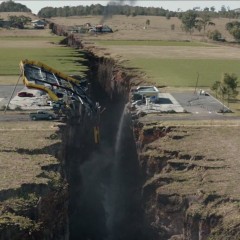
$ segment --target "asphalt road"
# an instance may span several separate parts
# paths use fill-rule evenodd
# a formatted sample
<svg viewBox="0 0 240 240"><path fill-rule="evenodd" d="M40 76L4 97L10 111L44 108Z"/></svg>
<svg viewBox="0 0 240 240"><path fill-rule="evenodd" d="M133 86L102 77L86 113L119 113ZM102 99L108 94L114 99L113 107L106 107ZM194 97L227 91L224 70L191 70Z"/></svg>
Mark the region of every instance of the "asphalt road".
<svg viewBox="0 0 240 240"><path fill-rule="evenodd" d="M9 100L14 89L14 85L0 85L0 110L1 108L0 115L0 121L28 121L29 119L29 117L28 112L16 112L8 110L7 110L5 114L4 111L5 107ZM19 91L21 91L24 87L24 85L20 84L18 84L14 92L13 97L16 96Z"/></svg>
<svg viewBox="0 0 240 240"><path fill-rule="evenodd" d="M180 121L189 120L239 120L240 117L232 116L227 113L224 114L218 113L223 107L222 103L221 103L216 99L210 95L204 95L194 94L191 92L185 92L181 93L171 93L172 95L182 107L190 113L184 114L159 114L149 115L149 117L145 118L147 122L148 121L176 120L182 120ZM30 120L29 116L29 112L25 111L18 112L7 110L5 114L4 111L0 111L0 121L28 121ZM2 110L9 100L13 90L14 90L14 85L0 85L0 107ZM24 85L18 85L15 91L13 96L16 96L19 91L23 89Z"/></svg>
<svg viewBox="0 0 240 240"><path fill-rule="evenodd" d="M18 121L30 121L29 114L27 113L13 113L12 111L10 112L11 111L6 111L6 113L3 112L5 111L1 111L0 116L0 122L5 121L11 122Z"/></svg>
<svg viewBox="0 0 240 240"><path fill-rule="evenodd" d="M0 85L0 108L3 108L8 102L12 94L13 90L14 92L14 93L13 96L13 97L17 95L18 92L24 88L24 85L17 85L16 90L15 88L15 92L14 89L15 86L13 85Z"/></svg>

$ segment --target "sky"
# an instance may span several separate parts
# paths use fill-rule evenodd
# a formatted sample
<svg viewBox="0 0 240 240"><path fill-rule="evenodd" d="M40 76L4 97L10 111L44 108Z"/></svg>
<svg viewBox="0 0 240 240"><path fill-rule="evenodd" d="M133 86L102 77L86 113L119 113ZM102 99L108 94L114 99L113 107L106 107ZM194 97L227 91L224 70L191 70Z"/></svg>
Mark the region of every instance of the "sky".
<svg viewBox="0 0 240 240"><path fill-rule="evenodd" d="M200 9L204 9L205 7L209 7L215 6L216 11L220 10L223 5L228 9L232 10L240 7L240 0L233 1L229 0L218 0L212 1L204 0L200 1L194 0L183 1L179 0L164 0L166 1L160 0L115 0L117 2L135 6L152 7L162 7L169 10L176 11L185 11L191 9L195 7L200 7ZM16 0L14 1L25 5L32 10L33 13L37 14L40 9L44 7L52 7L75 6L81 5L85 6L87 5L96 4L107 5L110 1L110 0L100 0L96 1L88 0L67 0L63 1L59 0L34 0L36 1L28 0L24 0L18 1ZM113 3L114 0L111 0Z"/></svg>

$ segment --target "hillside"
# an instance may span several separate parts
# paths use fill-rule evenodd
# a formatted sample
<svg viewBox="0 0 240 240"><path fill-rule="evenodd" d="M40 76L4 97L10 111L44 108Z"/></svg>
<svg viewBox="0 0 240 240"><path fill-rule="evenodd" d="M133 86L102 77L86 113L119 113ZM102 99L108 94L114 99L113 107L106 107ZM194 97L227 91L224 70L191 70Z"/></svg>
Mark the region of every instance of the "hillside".
<svg viewBox="0 0 240 240"><path fill-rule="evenodd" d="M167 20L166 17L154 16L142 16L130 17L117 15L110 18L105 19L101 16L85 16L76 16L64 18L51 18L51 21L68 26L81 25L86 23L90 23L94 25L98 24L103 21L103 24L105 24L112 28L115 34L106 35L96 37L99 39L113 39L118 40L125 39L134 40L136 39L141 40L145 39L152 40L195 40L202 41L207 39L203 37L203 30L200 34L196 29L191 36L182 31L181 26L181 21L177 17L173 17ZM235 19L221 18L216 18L211 20L215 23L215 26L209 26L206 31L218 29L222 34L224 38L228 41L233 41L232 36L226 31L225 26L227 22L234 20ZM150 24L146 29L146 22L149 18ZM171 31L171 26L173 24L175 25L175 29ZM89 36L86 37L89 39Z"/></svg>

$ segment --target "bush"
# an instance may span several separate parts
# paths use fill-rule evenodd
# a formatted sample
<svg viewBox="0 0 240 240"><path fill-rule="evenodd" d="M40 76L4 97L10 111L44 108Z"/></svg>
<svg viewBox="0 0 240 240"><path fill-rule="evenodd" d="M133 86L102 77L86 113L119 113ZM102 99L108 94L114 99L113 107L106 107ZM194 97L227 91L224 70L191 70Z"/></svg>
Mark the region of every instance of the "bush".
<svg viewBox="0 0 240 240"><path fill-rule="evenodd" d="M166 15L166 19L168 20L171 19L171 16L168 12Z"/></svg>
<svg viewBox="0 0 240 240"><path fill-rule="evenodd" d="M211 39L215 41L221 41L219 40L223 39L221 33L217 30L213 30L215 31L209 31L207 35L209 39Z"/></svg>

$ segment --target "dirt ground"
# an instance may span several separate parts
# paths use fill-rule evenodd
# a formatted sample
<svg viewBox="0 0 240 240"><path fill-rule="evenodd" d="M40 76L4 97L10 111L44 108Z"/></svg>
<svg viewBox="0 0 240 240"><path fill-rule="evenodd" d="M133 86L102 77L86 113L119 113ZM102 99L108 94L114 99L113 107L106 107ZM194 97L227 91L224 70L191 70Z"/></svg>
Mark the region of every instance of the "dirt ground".
<svg viewBox="0 0 240 240"><path fill-rule="evenodd" d="M17 122L11 121L13 122L1 122L0 133L0 171L1 177L0 186L0 190L7 189L13 189L21 187L22 184L31 182L32 183L47 183L49 179L39 176L42 171L42 166L50 164L57 164L57 160L54 155L57 149L56 148L60 142L60 140L51 138L55 133L58 128L56 123L52 122L37 122L23 121Z"/></svg>
<svg viewBox="0 0 240 240"><path fill-rule="evenodd" d="M205 121L181 122L177 121L165 121L162 125L169 126L172 130L168 135L149 144L145 150L149 152L152 157L162 151L169 152L179 152L179 156L185 156L190 155L190 159L172 157L169 161L173 171L162 173L154 177L164 177L172 179L170 183L156 189L160 194L169 193L176 193L184 195L192 195L197 196L199 192L207 195L213 193L219 196L228 198L233 201L240 201L239 188L239 171L240 167L239 154L240 145L239 130L239 121L230 124L225 120L218 122L210 121L207 125ZM60 140L51 138L51 135L55 133L57 127L51 122L23 122L1 122L0 133L0 172L2 179L0 183L0 189L12 188L16 188L27 182L45 183L48 180L40 177L42 166L49 164L55 164L56 162L52 149L55 151L58 145ZM173 18L169 20L159 17L121 17L117 16L104 22L114 29L114 34L91 36L82 36L87 41L94 39L152 39L163 40L167 39L176 40L189 40L190 36L181 31L179 19ZM185 58L201 57L233 59L240 59L240 49L228 47L213 47L199 48L193 48L181 47L180 52L178 47L161 47L161 52L162 58L169 54L173 57ZM71 17L69 18L55 18L53 20L61 24L70 25L79 25L89 22L93 24L97 24L101 21L101 17ZM141 47L141 53L139 53L139 48L125 47L120 49L110 47L107 51L124 56L129 55L140 54L144 57L147 52L149 53L149 48ZM0 35L11 36L19 35L24 36L28 33L35 34L49 34L48 30L45 32L35 31L33 32L16 30L7 32L1 30ZM225 38L231 39L224 29L225 24L229 19L215 19L216 28L221 28ZM239 211L239 203L230 211L234 210L235 222L238 221ZM191 38L195 40L202 40L204 37L195 32ZM153 53L148 57L153 57L159 55L159 49L155 47ZM148 18L149 18L151 23L148 29L143 29ZM175 31L170 29L171 24L175 24ZM223 216L225 208L219 208ZM159 174L155 168L154 174ZM154 124L151 120L147 124Z"/></svg>
<svg viewBox="0 0 240 240"><path fill-rule="evenodd" d="M105 51L110 53L112 56L117 55L127 59L142 58L151 59L149 58L168 59L225 59L240 60L240 48L235 48L227 46L222 46L220 47L212 44L212 46L208 47L186 47L182 46L180 47L170 46L172 47L164 46L141 46L141 51L139 51L139 46L107 46Z"/></svg>
<svg viewBox="0 0 240 240"><path fill-rule="evenodd" d="M117 15L110 18L104 19L100 16L80 16L82 17L75 16L64 18L51 18L51 21L67 26L82 25L86 23L90 23L92 25L96 25L103 21L103 24L107 25L113 29L114 34L108 34L103 36L99 36L96 38L105 39L129 39L134 40L138 39L161 40L204 40L203 32L199 33L200 32L196 31L191 36L182 31L181 25L181 21L177 18L173 17L169 20L164 17L156 16L142 16L130 17ZM232 21L232 19L222 18L212 19L216 26L211 26L205 31L211 30L218 29L226 39L229 41L233 40L232 36L226 31L225 26L226 22ZM150 24L146 29L146 21L148 19L150 20ZM171 30L171 26L173 23L175 26L175 30ZM91 37L94 39L95 36Z"/></svg>

